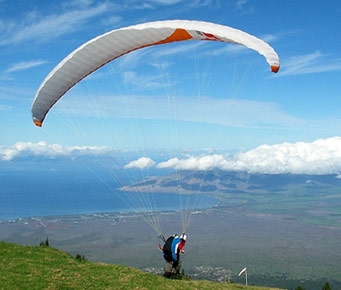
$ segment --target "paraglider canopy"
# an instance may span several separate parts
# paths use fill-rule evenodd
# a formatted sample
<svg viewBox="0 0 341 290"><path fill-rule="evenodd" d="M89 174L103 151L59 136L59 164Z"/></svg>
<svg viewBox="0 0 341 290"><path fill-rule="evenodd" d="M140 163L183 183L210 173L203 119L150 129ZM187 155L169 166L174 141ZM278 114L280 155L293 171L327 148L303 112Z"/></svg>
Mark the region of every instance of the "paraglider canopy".
<svg viewBox="0 0 341 290"><path fill-rule="evenodd" d="M265 57L271 68L272 72L278 72L280 66L279 57L272 47L260 39L240 30L230 27L207 22L183 20L168 20L141 24L110 31L91 40L81 46L75 50L60 62L48 75L42 83L39 88L34 99L31 110L33 121L37 126L41 127L46 115L51 108L67 91L84 78L101 67L113 60L132 51L145 47L173 42L189 40L207 40L241 44L256 51Z"/></svg>

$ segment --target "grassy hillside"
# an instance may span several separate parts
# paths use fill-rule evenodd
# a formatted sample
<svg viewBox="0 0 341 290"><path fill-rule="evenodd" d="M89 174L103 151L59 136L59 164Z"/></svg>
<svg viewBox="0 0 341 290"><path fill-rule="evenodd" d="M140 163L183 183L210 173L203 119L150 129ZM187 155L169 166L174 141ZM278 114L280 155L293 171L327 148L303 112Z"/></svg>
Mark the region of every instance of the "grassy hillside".
<svg viewBox="0 0 341 290"><path fill-rule="evenodd" d="M260 287L248 287L237 284L217 283L206 281L188 281L170 280L132 268L118 265L113 265L80 261L68 254L59 250L47 247L22 246L3 242L0 242L0 289L233 289L271 289Z"/></svg>

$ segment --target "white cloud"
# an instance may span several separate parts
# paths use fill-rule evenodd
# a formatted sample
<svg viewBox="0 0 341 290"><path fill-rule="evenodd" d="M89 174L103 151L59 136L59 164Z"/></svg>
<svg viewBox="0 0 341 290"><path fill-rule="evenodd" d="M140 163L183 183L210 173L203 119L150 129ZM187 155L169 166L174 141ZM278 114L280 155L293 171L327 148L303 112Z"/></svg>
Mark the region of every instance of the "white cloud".
<svg viewBox="0 0 341 290"><path fill-rule="evenodd" d="M153 2L158 4L167 5L172 5L176 4L180 2L182 2L185 0L150 0L150 2Z"/></svg>
<svg viewBox="0 0 341 290"><path fill-rule="evenodd" d="M34 95L35 91L34 89L28 89L22 86L12 86L14 87L6 86L0 86L0 99L15 101L20 102L25 102L22 97L25 96L33 97L31 96Z"/></svg>
<svg viewBox="0 0 341 290"><path fill-rule="evenodd" d="M112 16L108 18L107 18L101 22L104 24L104 25L112 27L116 25L122 21L122 17L120 16Z"/></svg>
<svg viewBox="0 0 341 290"><path fill-rule="evenodd" d="M247 4L248 0L237 0L236 3L236 8L239 9L243 9L243 7Z"/></svg>
<svg viewBox="0 0 341 290"><path fill-rule="evenodd" d="M323 54L319 51L305 55L295 56L291 57L289 60L285 61L280 72L279 76L291 75L295 75L315 73L323 72L336 71L341 71L341 59L336 59L332 60L327 58L327 55Z"/></svg>
<svg viewBox="0 0 341 290"><path fill-rule="evenodd" d="M123 73L123 83L133 87L135 88L149 90L151 89L164 88L171 85L170 81L169 83L164 81L168 79L167 78L165 74L147 75L138 74L132 71L127 71ZM175 82L173 80L172 85L175 85Z"/></svg>
<svg viewBox="0 0 341 290"><path fill-rule="evenodd" d="M30 61L26 61L15 63L9 67L9 68L5 70L5 73L13 72L18 71L20 71L32 68L47 63L47 61L41 60L34 60Z"/></svg>
<svg viewBox="0 0 341 290"><path fill-rule="evenodd" d="M194 156L184 159L173 158L167 161L157 164L157 168L171 168L179 170L206 170L219 169L229 171L245 171L253 173L276 174L284 173L301 174L338 174L341 170L341 137L335 137L326 139L319 139L311 143L300 142L296 143L285 143L271 146L267 145L263 145L249 151L228 156L216 154L212 155Z"/></svg>
<svg viewBox="0 0 341 290"><path fill-rule="evenodd" d="M194 8L207 6L212 5L213 0L192 0L194 1L189 1L188 6L193 8L194 6Z"/></svg>
<svg viewBox="0 0 341 290"><path fill-rule="evenodd" d="M40 156L50 158L54 158L60 156L70 156L98 154L104 154L109 152L111 150L107 147L103 146L65 146L58 144L48 144L44 142L33 143L31 142L18 142L11 146L0 146L0 160L9 161L19 157L25 157Z"/></svg>
<svg viewBox="0 0 341 290"><path fill-rule="evenodd" d="M205 42L199 41L190 41L184 44L179 44L175 46L172 46L172 45L167 48L164 48L161 50L156 51L154 54L155 57L159 57L164 56L171 55L192 51L198 47L206 45L205 44Z"/></svg>
<svg viewBox="0 0 341 290"><path fill-rule="evenodd" d="M129 69L133 68L140 64L141 60L142 62L147 53L149 53L148 50L144 49L140 49L131 52L117 59L117 64L122 70L122 68Z"/></svg>
<svg viewBox="0 0 341 290"><path fill-rule="evenodd" d="M143 1L137 0L131 0L127 1L126 6L129 6L130 8L139 9L153 9L158 5L166 6L170 6L178 4L180 4L184 7L198 8L211 5L213 1L211 0L193 0L189 1L183 0L147 0Z"/></svg>
<svg viewBox="0 0 341 290"><path fill-rule="evenodd" d="M272 42L276 41L279 37L278 35L271 34L267 34L260 37L260 38L266 42Z"/></svg>
<svg viewBox="0 0 341 290"><path fill-rule="evenodd" d="M210 170L219 168L221 169L223 168L226 162L225 158L223 155L215 154L213 155L209 155L197 157L194 156L184 159L173 158L168 160L169 161L158 163L156 167L164 169L167 168L171 168L179 170L205 170L203 171Z"/></svg>
<svg viewBox="0 0 341 290"><path fill-rule="evenodd" d="M0 111L8 111L12 109L12 106L11 106L4 104L0 104Z"/></svg>
<svg viewBox="0 0 341 290"><path fill-rule="evenodd" d="M245 53L249 52L249 49L242 45L238 44L228 44L224 43L224 44L222 47L203 52L202 55L211 56L228 55L232 53Z"/></svg>
<svg viewBox="0 0 341 290"><path fill-rule="evenodd" d="M128 164L123 167L127 169L131 168L135 168L144 169L152 167L156 164L155 163L151 158L146 157L142 157L137 160L133 161L132 161Z"/></svg>
<svg viewBox="0 0 341 290"><path fill-rule="evenodd" d="M235 6L234 6L236 11L241 13L244 14L251 14L255 13L255 9L249 2L249 0L238 0L235 2Z"/></svg>
<svg viewBox="0 0 341 290"><path fill-rule="evenodd" d="M71 9L66 9L61 14L40 15L32 12L27 15L27 17L19 22L14 22L8 23L7 30L1 34L0 46L21 43L25 41L30 41L34 40L39 41L44 41L57 38L62 35L73 32L79 29L85 21L91 18L99 15L108 11L110 5L105 2L96 6L84 6L84 0L82 5Z"/></svg>
<svg viewBox="0 0 341 290"><path fill-rule="evenodd" d="M146 169L154 166L160 169L193 170L198 170L207 171L217 169L228 171L244 171L252 173L273 174L315 174L319 175L324 174L337 174L337 178L341 178L341 137L332 137L334 138L319 139L310 143L306 142L289 143L285 143L273 145L263 145L251 150L234 154L203 154L199 156L189 155L183 158L172 158L163 162L157 163L150 158L144 156L125 165L125 169L132 168ZM5 161L10 161L22 157L40 157L50 158L65 157L73 157L83 155L93 155L97 156L112 153L113 149L103 146L65 146L57 144L48 144L44 142L33 143L29 142L19 142L11 146L0 146L0 160Z"/></svg>
<svg viewBox="0 0 341 290"><path fill-rule="evenodd" d="M168 61L165 61L161 62L152 62L151 65L160 71L166 71L170 66L171 68L172 62Z"/></svg>
<svg viewBox="0 0 341 290"><path fill-rule="evenodd" d="M207 51L205 48L205 42L193 41L188 41L187 43L165 46L161 47L157 47L146 49L142 49L136 50L117 59L116 65L122 70L131 70L133 69L142 63L145 65L150 65L160 70L165 70L172 65L168 57L170 56L172 57L176 54L180 54L189 52L195 50L198 55L199 48L203 48L204 52L202 54L207 56ZM146 75L136 76L134 77L141 77L145 79ZM150 56L152 51L152 58Z"/></svg>
<svg viewBox="0 0 341 290"><path fill-rule="evenodd" d="M94 2L91 0L71 0L73 1L68 1L66 4L66 5L71 6L76 6L78 8L84 6L89 6Z"/></svg>
<svg viewBox="0 0 341 290"><path fill-rule="evenodd" d="M13 78L7 75L0 75L0 80L10 81L14 79Z"/></svg>
<svg viewBox="0 0 341 290"><path fill-rule="evenodd" d="M194 97L172 96L169 98L163 96L124 95L120 96L102 96L102 104L91 102L91 111L88 103L78 101L85 98L79 96L74 100L69 98L68 102L60 103L56 110L64 114L88 115L92 112L101 112L103 116L112 116L118 118L125 118L136 119L138 118L149 119L172 120L192 122L197 122L220 125L229 127L248 128L268 128L273 126L285 128L296 128L299 126L305 125L305 121L285 113L281 109L276 103L245 100L219 99L207 98L202 96L198 97ZM125 83L131 82L135 87L153 88L161 85L165 87L167 79L160 74L156 76L139 76L132 72L127 72L125 76ZM169 85L174 85L174 82L170 82Z"/></svg>

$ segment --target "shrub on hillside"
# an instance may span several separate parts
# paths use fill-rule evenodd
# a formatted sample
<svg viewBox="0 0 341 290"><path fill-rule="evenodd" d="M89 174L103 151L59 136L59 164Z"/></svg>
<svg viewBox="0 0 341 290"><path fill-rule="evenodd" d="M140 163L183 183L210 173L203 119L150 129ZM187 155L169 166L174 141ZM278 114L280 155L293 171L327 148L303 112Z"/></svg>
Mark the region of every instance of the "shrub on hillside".
<svg viewBox="0 0 341 290"><path fill-rule="evenodd" d="M49 243L48 236L45 241L41 241L39 245L40 246L42 246L49 247Z"/></svg>

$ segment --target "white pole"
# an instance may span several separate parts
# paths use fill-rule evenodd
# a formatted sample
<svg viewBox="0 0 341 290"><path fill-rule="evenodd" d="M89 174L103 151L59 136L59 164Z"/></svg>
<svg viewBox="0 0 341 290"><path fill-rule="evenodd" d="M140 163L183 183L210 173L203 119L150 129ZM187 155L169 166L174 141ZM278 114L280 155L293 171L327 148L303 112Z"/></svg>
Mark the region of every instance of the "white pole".
<svg viewBox="0 0 341 290"><path fill-rule="evenodd" d="M247 268L245 271L246 283L246 287L248 285L247 272Z"/></svg>

